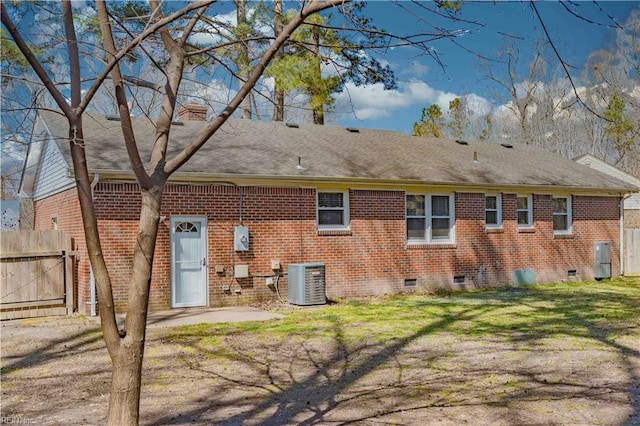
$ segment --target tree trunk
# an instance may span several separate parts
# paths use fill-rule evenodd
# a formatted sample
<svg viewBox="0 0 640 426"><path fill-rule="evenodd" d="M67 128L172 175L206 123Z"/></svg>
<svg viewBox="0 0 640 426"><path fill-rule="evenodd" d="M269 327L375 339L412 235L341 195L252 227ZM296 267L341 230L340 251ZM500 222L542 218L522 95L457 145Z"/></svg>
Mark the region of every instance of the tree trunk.
<svg viewBox="0 0 640 426"><path fill-rule="evenodd" d="M142 367L146 330L146 322L152 270L152 260L154 256L159 223L162 193L164 182L157 183L148 191L142 191L142 205L137 236L137 242L133 257L133 273L131 285L129 290L127 310L124 329L120 331L121 340L117 349L113 351L111 356L113 365L111 393L107 423L114 426L127 425L137 425L139 420L139 403L140 399Z"/></svg>
<svg viewBox="0 0 640 426"><path fill-rule="evenodd" d="M117 354L112 360L112 370L111 389L107 423L108 425L137 426L139 422L139 405L141 389L141 384L142 366L144 347L144 341L137 343L132 339L125 337Z"/></svg>
<svg viewBox="0 0 640 426"><path fill-rule="evenodd" d="M320 36L319 31L316 27L312 27L311 32L311 46L310 48L314 56L314 64L315 68L312 72L317 75L315 80L319 86L322 86L322 80L320 48ZM313 120L314 124L324 125L324 107L322 102L312 102Z"/></svg>
<svg viewBox="0 0 640 426"><path fill-rule="evenodd" d="M244 85L248 80L250 72L249 49L246 39L248 31L248 26L246 12L246 6L247 0L237 0L235 1L237 8L236 12L237 18L237 37L242 40L237 45L237 74L240 81L240 86ZM244 98L240 106L240 112L241 118L250 119L252 118L252 113L251 94L250 94Z"/></svg>
<svg viewBox="0 0 640 426"><path fill-rule="evenodd" d="M283 90L279 86L276 79L274 90L274 102L273 121L284 121L284 103L285 95ZM281 34L283 27L283 18L282 14L283 10L282 0L274 0L274 38ZM284 50L282 46L278 51L275 57L280 60L284 55Z"/></svg>

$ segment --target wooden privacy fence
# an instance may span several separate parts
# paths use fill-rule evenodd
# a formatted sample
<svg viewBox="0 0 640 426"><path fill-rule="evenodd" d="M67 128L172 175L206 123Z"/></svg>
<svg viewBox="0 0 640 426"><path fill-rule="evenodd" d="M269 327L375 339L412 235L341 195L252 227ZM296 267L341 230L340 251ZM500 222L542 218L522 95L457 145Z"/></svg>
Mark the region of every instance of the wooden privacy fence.
<svg viewBox="0 0 640 426"><path fill-rule="evenodd" d="M44 231L24 231L0 232L0 275L1 279L0 290L0 320L71 314L74 309L74 262L73 239L62 231L46 230Z"/></svg>
<svg viewBox="0 0 640 426"><path fill-rule="evenodd" d="M624 249L625 253L624 270L625 275L633 275L640 274L640 228L628 228L624 230Z"/></svg>

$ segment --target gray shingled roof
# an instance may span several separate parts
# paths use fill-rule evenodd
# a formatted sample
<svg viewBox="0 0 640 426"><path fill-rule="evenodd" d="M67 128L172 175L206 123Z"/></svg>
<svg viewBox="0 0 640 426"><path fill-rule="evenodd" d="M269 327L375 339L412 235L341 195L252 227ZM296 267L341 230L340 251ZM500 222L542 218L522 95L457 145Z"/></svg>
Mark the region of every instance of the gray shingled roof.
<svg viewBox="0 0 640 426"><path fill-rule="evenodd" d="M231 118L180 171L181 176L222 176L289 177L297 179L313 179L366 180L388 182L501 187L539 187L607 190L619 192L638 191L632 185L555 154L518 144L510 148L493 143L470 141L465 146L452 140L408 136L397 132L379 130L361 129L356 133L341 127L300 124L298 128L292 128L281 122L269 122ZM83 121L88 163L91 171L105 173L130 170L129 164L120 129L120 123L95 114L85 114ZM68 128L66 120L58 114L42 111L41 116L56 140L67 161L71 165L67 140ZM187 121L172 128L169 156L193 138L208 123L195 121ZM135 118L134 125L143 159L148 159L153 138L153 125L147 118ZM298 156L306 170L297 170ZM474 162L474 152L478 161Z"/></svg>

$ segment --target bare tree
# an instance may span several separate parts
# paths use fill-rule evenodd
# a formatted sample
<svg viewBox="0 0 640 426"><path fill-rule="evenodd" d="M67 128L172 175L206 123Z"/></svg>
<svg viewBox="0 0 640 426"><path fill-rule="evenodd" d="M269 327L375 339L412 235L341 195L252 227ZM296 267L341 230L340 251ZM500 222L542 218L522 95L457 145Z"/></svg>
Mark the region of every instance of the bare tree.
<svg viewBox="0 0 640 426"><path fill-rule="evenodd" d="M77 16L70 1L61 1L60 18L64 29L68 67L70 100L64 95L52 76L27 43L21 31L15 24L7 4L2 2L2 23L29 64L69 122L69 140L89 257L96 280L100 306L100 316L104 339L113 364L110 402L107 422L111 425L134 425L138 423L141 379L152 264L149 260L154 256L163 190L168 178L193 156L243 102L281 46L308 17L327 9L342 4L343 0L310 1L305 3L271 43L256 62L229 103L194 140L188 141L174 157L166 157L172 120L187 58L204 53L190 48L189 38L214 0L209 0L189 3L183 7L166 14L157 0L150 0L151 12L142 31L122 39L114 39L113 23L105 2L96 2L96 14L106 59L105 63L91 78L90 87L83 86L84 72L82 52L76 29ZM111 79L125 143L132 169L139 184L142 200L135 248L133 256L133 270L124 329L119 330L116 322L110 276L103 258L84 147L89 141L84 140L82 120L83 114L109 75ZM161 94L161 105L155 122L156 130L150 163L144 164L138 150L138 142L132 123L126 88L127 79L121 73L120 61L137 48L165 75L164 83L155 89ZM156 40L155 50L162 48L163 56L158 60L157 52L152 55L144 44ZM205 49L214 56L215 50L225 47L218 44Z"/></svg>
<svg viewBox="0 0 640 426"><path fill-rule="evenodd" d="M284 121L285 92L284 91L277 82L275 82L274 93L274 105L272 117L274 121ZM283 0L274 0L273 4L274 20L273 24L274 36L277 37L282 31L284 19L283 16ZM284 56L284 50L281 46L276 55L276 60L281 60Z"/></svg>
<svg viewBox="0 0 640 426"><path fill-rule="evenodd" d="M585 66L583 78L586 88L586 96L599 113L596 117L585 116L583 120L593 150L592 154L619 167L628 172L636 175L640 174L640 66L638 60L640 56L640 11L633 10L622 27L616 30L616 42L614 46L592 52ZM621 133L622 128L627 129Z"/></svg>

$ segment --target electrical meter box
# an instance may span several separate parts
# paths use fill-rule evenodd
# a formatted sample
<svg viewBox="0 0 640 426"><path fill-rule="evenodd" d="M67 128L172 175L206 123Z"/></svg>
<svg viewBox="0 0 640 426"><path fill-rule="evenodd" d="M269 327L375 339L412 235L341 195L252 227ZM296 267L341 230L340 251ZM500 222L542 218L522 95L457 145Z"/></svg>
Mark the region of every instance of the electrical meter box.
<svg viewBox="0 0 640 426"><path fill-rule="evenodd" d="M597 279L611 278L611 264L610 243L606 242L596 242L594 247L595 255L595 259L594 278Z"/></svg>
<svg viewBox="0 0 640 426"><path fill-rule="evenodd" d="M249 231L248 227L244 226L235 226L234 229L234 251L249 251Z"/></svg>

